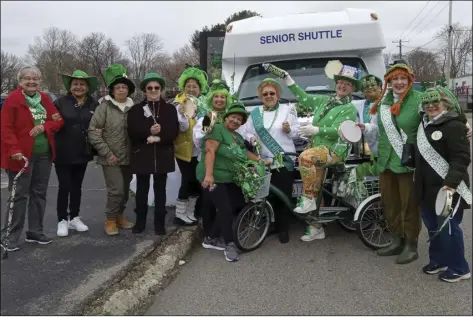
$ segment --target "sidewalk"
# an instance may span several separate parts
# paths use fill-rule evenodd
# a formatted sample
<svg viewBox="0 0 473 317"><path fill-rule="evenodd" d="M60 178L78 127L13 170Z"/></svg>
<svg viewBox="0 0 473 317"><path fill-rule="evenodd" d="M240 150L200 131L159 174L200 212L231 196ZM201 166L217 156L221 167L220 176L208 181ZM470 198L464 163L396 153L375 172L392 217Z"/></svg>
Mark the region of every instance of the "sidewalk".
<svg viewBox="0 0 473 317"><path fill-rule="evenodd" d="M153 212L148 217L147 233L142 235L133 235L130 230L122 230L118 236L109 237L104 234L103 228L105 197L104 183L101 169L94 163L90 163L84 182L81 216L83 220L89 227L89 232L81 234L74 232L65 238L57 238L56 233L57 225L56 210L57 182L54 170L51 175L50 187L48 191L48 201L44 224L46 234L54 239L52 244L44 246L23 243L20 251L9 253L9 259L1 261L1 315L80 315L86 301L121 277L135 263L150 253L161 240L153 231ZM5 208L8 195L7 189L3 188L1 200L1 219L4 219ZM134 199L132 199L125 214L134 221ZM168 226L168 233L172 232L177 228ZM168 215L168 223L172 218L173 214L171 211Z"/></svg>

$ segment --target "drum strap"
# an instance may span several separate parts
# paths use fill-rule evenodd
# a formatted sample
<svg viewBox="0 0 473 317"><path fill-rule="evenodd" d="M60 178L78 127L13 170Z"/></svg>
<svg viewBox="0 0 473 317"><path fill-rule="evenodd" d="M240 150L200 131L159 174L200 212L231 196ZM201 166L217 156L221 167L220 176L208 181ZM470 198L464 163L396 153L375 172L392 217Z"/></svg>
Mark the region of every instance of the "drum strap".
<svg viewBox="0 0 473 317"><path fill-rule="evenodd" d="M446 177L449 169L449 165L447 161L431 146L425 134L424 128L422 122L421 122L418 129L417 138L417 144L421 155L437 174L443 179ZM461 197L465 200L468 205L472 205L472 194L465 182L463 180L456 189L456 190Z"/></svg>
<svg viewBox="0 0 473 317"><path fill-rule="evenodd" d="M283 149L271 135L264 126L263 116L261 114L259 107L256 107L251 113L251 118L253 122L255 130L263 144L265 145L274 156L276 156L280 153L284 153ZM289 157L285 156L283 158L283 164L285 168L289 171L293 171L294 165L293 161Z"/></svg>
<svg viewBox="0 0 473 317"><path fill-rule="evenodd" d="M407 140L407 136L404 131L398 131L393 121L394 119L390 110L390 106L386 105L381 105L380 116L388 138L390 143L400 160L402 159L403 147Z"/></svg>

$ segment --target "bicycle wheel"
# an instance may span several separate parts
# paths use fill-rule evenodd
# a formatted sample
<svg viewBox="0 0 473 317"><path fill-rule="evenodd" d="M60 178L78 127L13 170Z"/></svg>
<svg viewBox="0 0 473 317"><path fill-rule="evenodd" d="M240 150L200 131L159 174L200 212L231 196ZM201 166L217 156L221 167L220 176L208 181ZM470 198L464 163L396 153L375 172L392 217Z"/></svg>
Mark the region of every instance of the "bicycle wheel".
<svg viewBox="0 0 473 317"><path fill-rule="evenodd" d="M266 199L264 202L250 203L245 206L238 215L233 224L233 231L234 241L236 245L241 251L246 252L252 251L258 248L262 244L268 233L271 222L271 214L272 206ZM254 238L250 240L250 238L254 233Z"/></svg>
<svg viewBox="0 0 473 317"><path fill-rule="evenodd" d="M387 222L384 216L381 201L381 197L377 195L374 195L367 198L363 203L365 204L361 210L357 224L357 233L363 244L374 250L385 247L391 244L392 240L392 234L387 225Z"/></svg>

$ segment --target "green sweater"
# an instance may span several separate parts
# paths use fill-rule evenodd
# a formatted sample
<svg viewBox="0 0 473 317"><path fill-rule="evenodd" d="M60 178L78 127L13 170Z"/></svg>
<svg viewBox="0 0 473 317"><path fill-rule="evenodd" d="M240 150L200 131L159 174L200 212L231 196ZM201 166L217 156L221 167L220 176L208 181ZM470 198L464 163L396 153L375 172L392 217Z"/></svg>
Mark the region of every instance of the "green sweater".
<svg viewBox="0 0 473 317"><path fill-rule="evenodd" d="M351 102L341 105L336 106L328 111L322 118L321 116L324 109L331 97L327 95L318 95L308 94L296 84L294 84L288 87L298 101L308 108L312 109L313 113L313 125L319 127L319 132L312 137L312 147L323 145L326 146L344 161L348 155L349 145L339 138L338 130L342 122L349 120L357 122L357 109Z"/></svg>
<svg viewBox="0 0 473 317"><path fill-rule="evenodd" d="M221 124L215 124L212 130L212 132L206 135L202 144L202 152L201 159L197 165L196 172L197 179L201 182L204 180L206 172L205 161L206 157L205 142L208 139L218 141L220 144L216 151L213 171L214 183L233 183L233 178L235 169L234 165L236 161L244 162L247 158L247 152L245 147L243 138L237 133L233 134ZM235 141L234 135L237 137Z"/></svg>

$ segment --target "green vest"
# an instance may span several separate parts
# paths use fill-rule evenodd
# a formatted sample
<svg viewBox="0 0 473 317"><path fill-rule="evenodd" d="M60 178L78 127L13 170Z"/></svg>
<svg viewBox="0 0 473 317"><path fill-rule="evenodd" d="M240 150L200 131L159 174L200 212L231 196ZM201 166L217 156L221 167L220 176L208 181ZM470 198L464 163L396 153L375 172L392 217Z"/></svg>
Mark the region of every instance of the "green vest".
<svg viewBox="0 0 473 317"><path fill-rule="evenodd" d="M381 173L386 169L388 169L395 173L406 173L411 171L409 169L401 165L401 161L396 153L390 143L381 119L380 108L383 105L387 105L391 106L394 102L394 97L392 91L385 96L382 102L378 107L379 146L378 144L377 170ZM419 106L421 102L420 95L422 94L412 88L411 89L402 103L400 113L398 116L394 116L396 119L397 126L405 132L407 136L407 143L414 144L416 141L417 131L421 118L419 112Z"/></svg>

